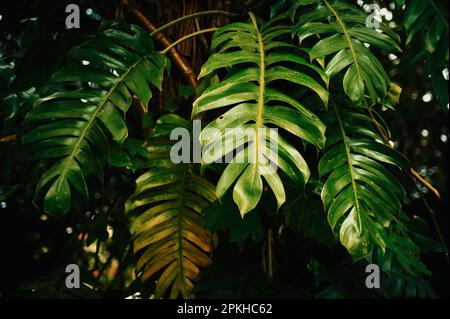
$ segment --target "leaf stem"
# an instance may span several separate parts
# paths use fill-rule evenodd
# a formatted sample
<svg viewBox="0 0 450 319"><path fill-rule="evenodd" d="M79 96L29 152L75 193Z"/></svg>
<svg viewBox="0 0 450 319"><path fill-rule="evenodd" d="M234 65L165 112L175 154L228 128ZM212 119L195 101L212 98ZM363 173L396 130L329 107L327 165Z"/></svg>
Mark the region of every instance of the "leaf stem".
<svg viewBox="0 0 450 319"><path fill-rule="evenodd" d="M441 196L438 190L434 187L420 175L417 171L412 168L410 170L412 177L416 179L427 188L439 199L441 199Z"/></svg>
<svg viewBox="0 0 450 319"><path fill-rule="evenodd" d="M180 17L180 18L175 19L151 32L150 35L153 36L163 31L172 26L189 19L196 18L201 16L210 15L215 15L213 14L221 15L236 16L239 14L228 12L229 11L217 10L208 10L210 11L206 11L198 12Z"/></svg>
<svg viewBox="0 0 450 319"><path fill-rule="evenodd" d="M273 230L271 227L268 231L268 236L267 241L268 247L267 245L268 250L267 255L268 253L268 275L270 280L273 280L274 272L273 265L274 267L274 263L273 256L274 258L273 245L273 240L274 242L273 234Z"/></svg>
<svg viewBox="0 0 450 319"><path fill-rule="evenodd" d="M170 50L180 43L188 39L196 36L199 35L210 32L213 32L217 30L217 28L207 28L209 29L205 29L197 31L182 37L174 42L164 49L165 50L160 51L161 54L165 54Z"/></svg>
<svg viewBox="0 0 450 319"><path fill-rule="evenodd" d="M449 254L447 246L441 230L438 223L436 219L436 214L429 204L428 202L422 193L422 191L418 188L417 184L413 182L413 183L426 208L429 213L438 236L441 244L441 246L443 249L447 264L449 264Z"/></svg>

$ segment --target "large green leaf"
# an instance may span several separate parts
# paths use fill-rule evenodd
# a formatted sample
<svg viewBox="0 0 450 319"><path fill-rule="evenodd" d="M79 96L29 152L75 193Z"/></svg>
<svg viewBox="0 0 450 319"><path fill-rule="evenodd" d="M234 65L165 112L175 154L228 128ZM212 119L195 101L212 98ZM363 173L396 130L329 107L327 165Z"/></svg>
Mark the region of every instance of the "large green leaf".
<svg viewBox="0 0 450 319"><path fill-rule="evenodd" d="M334 112L327 115L325 120L328 125L328 133L326 151L319 163L319 172L321 177L326 177L326 181L323 187L321 195L324 206L328 213L328 221L333 231L339 231L341 243L345 246L355 260L362 258L370 254L375 244L384 250L389 244L386 231L399 213L405 193L401 185L391 172L382 165L383 163L402 168L408 167L408 161L398 152L382 143L380 138L371 127L373 123L369 116L351 109L340 109L334 105Z"/></svg>
<svg viewBox="0 0 450 319"><path fill-rule="evenodd" d="M367 14L359 8L337 0L331 4L327 1L322 1L313 11L300 15L294 33L298 36L300 43L313 36L316 40L309 52L311 60L319 58L330 57L326 62L325 73L331 78L345 71L343 78L343 86L344 90L354 103L360 103L367 95L370 99L371 104L381 101L387 95L390 85L390 80L380 62L366 46L374 46L388 53L400 52L399 37L386 26L381 24L377 30L366 26Z"/></svg>
<svg viewBox="0 0 450 319"><path fill-rule="evenodd" d="M200 138L204 153L203 160L205 164L218 161L232 153L234 159L228 164L217 185L216 193L220 199L234 183L233 197L239 208L242 216L256 207L261 197L263 189L263 177L275 195L279 208L285 201L285 193L282 181L276 169L268 161L277 164L281 171L299 184L305 184L310 174L308 166L298 151L284 139L278 131L269 131L269 126L280 128L320 148L324 145L325 126L317 117L298 101L274 86L275 82L288 85L298 86L307 92L316 93L326 105L328 101L328 93L321 83L328 84L328 77L319 67L307 61L294 46L282 41L274 41L292 31L289 27L267 23L259 25L254 15L250 14L251 19L250 23L234 23L221 28L213 35L212 48L219 51L210 57L201 69L200 77L204 77L220 69L234 67L236 73L231 70L226 78L219 83L211 86L194 102L192 116L214 109L229 107L229 110L207 125L202 132ZM273 151L274 144L278 150ZM217 133L211 133L214 128Z"/></svg>
<svg viewBox="0 0 450 319"><path fill-rule="evenodd" d="M135 94L146 107L152 94L150 84L160 88L166 61L165 57L154 51L153 41L144 30L132 25L128 27L112 27L105 30L79 47L74 48L68 53L69 59L67 66L54 74L51 79L51 84L67 88L49 95L40 99L26 117L28 129L23 137L25 148L24 156L28 160L44 161L49 164L37 185L36 194L38 199L44 192L43 207L46 212L55 215L60 215L70 210L72 197L74 191L85 200L89 195L85 180L87 175L94 174L102 178L102 156L107 155L110 138L120 145L128 137L127 123L123 120Z"/></svg>
<svg viewBox="0 0 450 319"><path fill-rule="evenodd" d="M212 239L208 232L202 225L202 218L203 210L216 200L214 186L206 180L193 173L190 163L173 163L170 157L171 148L175 143L169 139L171 131L177 128L184 128L191 131L191 123L174 114L164 116L159 119L146 145L148 152L147 158L140 166L148 170L137 178L135 192L126 203L126 211L136 217L132 224L131 231L134 238L134 251L139 254L137 266L142 281L146 281L158 275L155 293L156 298L163 297L170 286L170 298L176 298L180 295L184 298L190 298L193 287L193 283L199 275L200 268L210 265L213 245Z"/></svg>

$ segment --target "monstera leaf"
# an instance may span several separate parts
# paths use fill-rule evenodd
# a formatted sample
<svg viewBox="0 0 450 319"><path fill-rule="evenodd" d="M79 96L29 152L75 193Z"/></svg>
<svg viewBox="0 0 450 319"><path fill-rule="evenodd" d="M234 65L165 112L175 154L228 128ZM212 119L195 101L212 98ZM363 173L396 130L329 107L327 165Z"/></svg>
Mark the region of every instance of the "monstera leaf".
<svg viewBox="0 0 450 319"><path fill-rule="evenodd" d="M290 178L301 185L305 184L310 174L309 168L300 153L275 130L269 130L270 127L280 128L320 148L324 146L324 136L325 128L322 122L301 103L275 86L275 82L290 85L294 85L308 93L312 92L318 95L326 105L328 101L328 91L322 86L328 84L328 78L319 67L307 61L296 47L277 39L291 32L290 27L266 23L258 24L256 17L250 13L251 22L247 23L233 23L221 28L214 34L211 47L217 50L203 66L199 77L203 77L223 68L228 68L229 72L224 80L207 88L199 98L194 102L192 116L215 109L229 107L227 111L206 126L199 137L203 148L203 160L206 164L219 161L224 157L230 159L217 185L216 192L220 199L234 183L233 196L242 216L255 208L261 197L263 189L262 176L275 194L279 208L285 201L285 193L282 181L277 171L278 167Z"/></svg>
<svg viewBox="0 0 450 319"><path fill-rule="evenodd" d="M148 170L136 179L136 191L126 203L126 211L136 217L132 225L131 231L134 237L134 252L140 255L136 266L141 275L141 280L145 281L157 275L155 298L163 297L170 286L170 298L176 298L180 295L184 298L190 298L193 287L193 283L199 275L199 268L210 264L213 245L212 238L202 225L202 213L216 198L213 185L204 179L194 174L190 164L181 163L175 164L170 157L171 149L174 144L169 138L171 131L178 128L182 128L191 131L191 123L176 115L170 114L160 118L147 144L148 154L147 159L140 165Z"/></svg>
<svg viewBox="0 0 450 319"><path fill-rule="evenodd" d="M23 137L25 148L24 156L29 160L43 161L49 165L37 185L36 194L38 199L44 192L43 207L46 212L55 215L61 215L70 210L73 191L85 200L89 195L85 180L88 175L95 174L101 178L103 161L100 157L107 154L110 137L119 145L127 138L128 132L124 117L132 101L133 93L146 106L152 94L150 84L160 89L166 62L165 57L155 51L152 39L145 31L136 26L108 28L79 47L74 48L68 53L69 59L67 66L54 74L51 79L51 84L63 89L40 99L26 117L28 129Z"/></svg>
<svg viewBox="0 0 450 319"><path fill-rule="evenodd" d="M326 178L321 195L324 206L328 213L328 221L332 229L339 232L341 242L347 249L355 260L370 255L375 244L383 250L390 244L386 231L400 212L405 193L401 185L391 172L381 164L385 163L402 168L408 167L408 161L398 152L382 143L377 133L370 129L373 123L370 117L353 109L341 109L334 105L334 112L327 115L326 120L328 131L326 151L319 163L320 176Z"/></svg>
<svg viewBox="0 0 450 319"><path fill-rule="evenodd" d="M331 4L327 1L322 1L322 3L315 7L310 12L301 15L293 33L298 36L300 43L313 36L320 41L315 41L309 52L311 60L316 59L329 58L325 64L325 72L331 79L345 70L343 78L343 86L344 90L354 103L361 103L367 94L370 98L371 104L379 102L385 97L389 90L391 82L380 62L366 46L374 46L388 53L393 53L401 50L399 46L399 37L381 22L377 29L366 27L367 14L359 8L339 1ZM303 0L298 2L302 4Z"/></svg>

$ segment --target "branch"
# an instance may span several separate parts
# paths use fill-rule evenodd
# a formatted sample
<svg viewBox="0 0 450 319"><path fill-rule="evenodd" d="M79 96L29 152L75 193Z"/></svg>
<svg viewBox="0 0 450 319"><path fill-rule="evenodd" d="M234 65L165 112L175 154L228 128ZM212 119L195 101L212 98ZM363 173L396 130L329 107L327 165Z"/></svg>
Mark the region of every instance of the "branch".
<svg viewBox="0 0 450 319"><path fill-rule="evenodd" d="M177 65L184 76L190 85L194 88L198 86L198 83L196 75L192 68L178 52L173 46L169 51L170 55L172 59ZM141 21L141 22L148 31L151 32L158 30L152 22L137 8L128 0L120 0L124 5L130 9L137 19ZM158 33L154 35L155 40L165 47L170 47L171 43L162 33Z"/></svg>
<svg viewBox="0 0 450 319"><path fill-rule="evenodd" d="M439 199L441 199L441 196L438 190L434 187L420 175L417 171L412 168L411 167L409 174L412 178L417 180L421 183L427 188ZM386 143L389 141L389 138L380 125L376 119L371 109L368 110L370 116L372 119L379 133L383 139Z"/></svg>
<svg viewBox="0 0 450 319"><path fill-rule="evenodd" d="M14 134L11 135L0 137L0 143L13 141L17 139L16 135Z"/></svg>
<svg viewBox="0 0 450 319"><path fill-rule="evenodd" d="M433 192L438 199L441 199L441 196L438 190L434 187L419 174L418 172L411 168L410 174L417 180L420 182L432 192Z"/></svg>

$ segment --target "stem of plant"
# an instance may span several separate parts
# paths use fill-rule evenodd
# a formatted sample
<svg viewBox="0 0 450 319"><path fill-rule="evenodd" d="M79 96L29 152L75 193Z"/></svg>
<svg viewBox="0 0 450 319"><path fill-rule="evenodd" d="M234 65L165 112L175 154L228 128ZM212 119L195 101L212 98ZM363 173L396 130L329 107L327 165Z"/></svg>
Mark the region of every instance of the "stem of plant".
<svg viewBox="0 0 450 319"><path fill-rule="evenodd" d="M210 29L199 30L201 31L194 32L183 37L174 42L163 50L159 52L162 54L165 54L171 49L177 45L182 42L198 35L205 34L203 33L213 32L217 30L217 28L208 28Z"/></svg>
<svg viewBox="0 0 450 319"><path fill-rule="evenodd" d="M156 34L161 32L172 26L189 19L196 18L201 16L210 15L220 15L237 16L237 14L226 11L218 10L209 10L211 11L206 11L198 12L188 15L175 19L151 32L150 35L153 36Z"/></svg>
<svg viewBox="0 0 450 319"><path fill-rule="evenodd" d="M412 181L424 204L429 213L435 228L437 231L438 236L443 250L444 250L444 255L446 259L447 264L449 264L449 255L447 246L445 242L445 240L441 231L438 223L436 219L436 214L427 201L422 192L414 181L413 179Z"/></svg>
<svg viewBox="0 0 450 319"><path fill-rule="evenodd" d="M273 266L274 261L273 258L273 230L272 228L268 230L268 275L270 280L273 280L274 271Z"/></svg>

